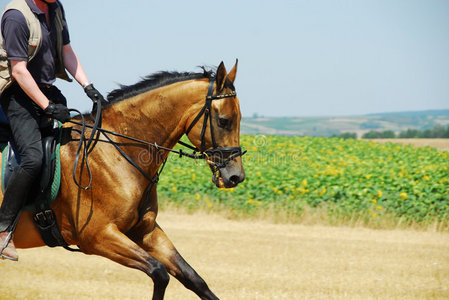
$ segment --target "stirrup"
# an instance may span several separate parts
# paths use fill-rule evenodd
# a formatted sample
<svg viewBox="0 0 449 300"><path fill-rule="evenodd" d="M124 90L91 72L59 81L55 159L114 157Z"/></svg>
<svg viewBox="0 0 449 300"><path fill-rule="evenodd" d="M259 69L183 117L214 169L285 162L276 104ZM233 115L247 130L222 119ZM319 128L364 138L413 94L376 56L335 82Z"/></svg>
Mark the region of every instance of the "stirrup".
<svg viewBox="0 0 449 300"><path fill-rule="evenodd" d="M17 253L14 246L11 246L14 248L9 250L14 250L14 256L10 256L4 253L9 247L11 244L12 241L13 231L10 231L6 236L5 240L2 245L1 247L0 254L0 258L3 259L7 259L13 261L18 261L18 258Z"/></svg>
<svg viewBox="0 0 449 300"><path fill-rule="evenodd" d="M11 230L6 237L6 238L1 247L0 252L0 256L4 250L8 247L8 245L10 242L12 238L13 233Z"/></svg>

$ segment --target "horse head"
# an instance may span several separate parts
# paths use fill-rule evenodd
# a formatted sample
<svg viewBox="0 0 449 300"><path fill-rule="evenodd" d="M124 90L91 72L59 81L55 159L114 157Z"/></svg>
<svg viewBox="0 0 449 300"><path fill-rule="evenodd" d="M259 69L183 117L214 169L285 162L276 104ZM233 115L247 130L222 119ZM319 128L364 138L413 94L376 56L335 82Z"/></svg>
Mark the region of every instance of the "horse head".
<svg viewBox="0 0 449 300"><path fill-rule="evenodd" d="M205 155L213 174L212 181L218 187L223 188L231 188L236 186L245 179L245 172L243 166L241 157L243 154L240 145L240 125L241 115L239 103L235 90L234 83L236 77L238 60L232 69L228 74L222 61L217 69L215 78L212 78L209 84L208 92L204 106L196 116L192 116L189 121L190 126L187 130L186 133L190 141Z"/></svg>

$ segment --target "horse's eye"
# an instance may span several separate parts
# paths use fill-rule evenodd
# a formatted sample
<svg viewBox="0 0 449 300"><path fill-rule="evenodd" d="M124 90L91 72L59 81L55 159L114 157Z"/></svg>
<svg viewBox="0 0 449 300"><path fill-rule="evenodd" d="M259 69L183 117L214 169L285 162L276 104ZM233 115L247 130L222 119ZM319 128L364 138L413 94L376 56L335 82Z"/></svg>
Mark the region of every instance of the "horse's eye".
<svg viewBox="0 0 449 300"><path fill-rule="evenodd" d="M219 118L218 121L218 126L222 128L229 128L231 124L231 120L229 119L223 118Z"/></svg>

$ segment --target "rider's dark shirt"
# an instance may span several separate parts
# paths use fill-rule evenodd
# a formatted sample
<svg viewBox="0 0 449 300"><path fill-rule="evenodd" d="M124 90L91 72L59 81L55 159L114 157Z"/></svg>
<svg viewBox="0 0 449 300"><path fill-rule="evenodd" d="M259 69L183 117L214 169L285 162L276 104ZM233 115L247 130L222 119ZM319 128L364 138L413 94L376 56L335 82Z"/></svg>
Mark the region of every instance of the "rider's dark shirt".
<svg viewBox="0 0 449 300"><path fill-rule="evenodd" d="M59 1L49 4L49 10L51 27L49 28L47 24L45 14L34 4L32 0L26 0L27 3L31 10L38 18L40 22L42 31L42 39L40 48L36 55L27 65L27 67L37 84L53 84L56 79L55 75L56 51L56 30L54 24L55 8L59 5L62 10L62 6ZM5 48L9 60L28 60L28 41L30 34L25 18L22 13L17 10L11 9L4 14L1 23L1 32L3 36L5 44ZM63 44L66 45L70 43L70 39L67 27L66 25L63 30Z"/></svg>

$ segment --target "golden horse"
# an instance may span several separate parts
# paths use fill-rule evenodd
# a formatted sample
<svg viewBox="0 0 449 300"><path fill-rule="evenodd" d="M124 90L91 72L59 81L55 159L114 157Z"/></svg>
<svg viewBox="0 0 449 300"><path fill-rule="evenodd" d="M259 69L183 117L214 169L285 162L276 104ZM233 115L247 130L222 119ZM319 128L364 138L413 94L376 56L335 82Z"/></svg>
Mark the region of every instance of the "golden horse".
<svg viewBox="0 0 449 300"><path fill-rule="evenodd" d="M60 147L61 167L61 187L58 196L52 205L62 236L68 245L77 245L83 253L103 256L122 265L145 272L154 282L153 299L163 299L170 274L203 299L217 299L205 282L182 257L157 223L158 205L156 183L149 190L149 178L154 178L169 152L132 142L122 136L130 136L139 140L148 141L164 149L172 149L184 134L212 162L213 182L219 187L234 187L245 179L245 174L242 163L239 137L241 113L234 86L237 69L237 62L228 74L222 61L216 72L192 73L162 72L150 76L135 85L125 86L111 92L108 97L110 103L104 108L101 126L107 132L123 134L105 140L106 132L99 133L99 140L89 154L90 176L86 168L77 167L76 176L84 184L91 178L91 187L84 190L74 183L72 171L81 131L79 125L66 123L63 128L72 127L72 140ZM14 242L17 248L31 248L45 245L33 221L33 213L22 212L14 237ZM240 149L240 153L232 156L229 150ZM142 171L149 175L143 177ZM116 147L120 144L120 152ZM132 165L130 160L137 164Z"/></svg>

